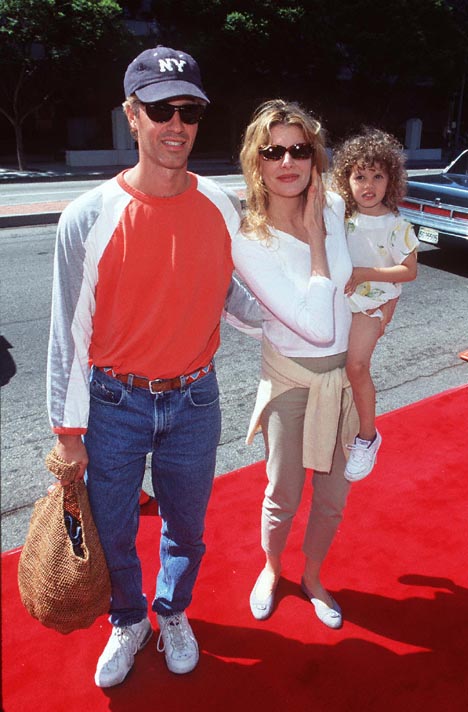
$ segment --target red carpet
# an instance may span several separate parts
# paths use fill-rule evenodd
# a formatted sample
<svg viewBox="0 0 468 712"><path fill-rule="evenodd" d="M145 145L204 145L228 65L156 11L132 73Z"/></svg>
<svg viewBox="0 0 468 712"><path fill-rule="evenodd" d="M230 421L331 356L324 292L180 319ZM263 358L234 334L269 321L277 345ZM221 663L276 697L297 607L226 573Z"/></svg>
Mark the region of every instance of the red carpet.
<svg viewBox="0 0 468 712"><path fill-rule="evenodd" d="M375 472L368 479L353 486L344 522L327 560L323 580L343 607L345 622L340 632L327 629L314 617L312 606L300 595L301 537L308 495L290 539L275 613L267 622L254 622L248 607L249 592L263 561L258 543L260 502L264 485L263 462L217 479L208 517L206 539L208 547L189 614L203 652L198 668L187 677L169 674L162 655L156 653L156 638L137 656L135 666L123 685L102 691L93 684L94 666L110 632L105 616L90 629L63 636L42 627L22 609L16 586L17 550L2 556L3 572L3 705L4 712L134 712L176 712L254 710L261 712L297 711L316 712L466 712L468 708L468 505L467 501L468 387L462 387L379 417L379 424L384 440ZM151 600L157 558L151 542L158 537L159 523L152 503L142 509L139 548L144 564L146 590Z"/></svg>

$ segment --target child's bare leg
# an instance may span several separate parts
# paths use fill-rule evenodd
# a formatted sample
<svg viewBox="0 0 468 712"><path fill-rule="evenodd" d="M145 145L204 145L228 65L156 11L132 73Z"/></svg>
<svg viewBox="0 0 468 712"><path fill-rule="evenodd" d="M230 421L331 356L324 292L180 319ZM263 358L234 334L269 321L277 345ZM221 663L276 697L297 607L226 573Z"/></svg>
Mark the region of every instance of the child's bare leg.
<svg viewBox="0 0 468 712"><path fill-rule="evenodd" d="M391 321L393 317L397 303L398 303L398 298L390 300L381 306L381 310L383 317L381 321L381 335L383 335L387 326Z"/></svg>
<svg viewBox="0 0 468 712"><path fill-rule="evenodd" d="M371 317L361 313L353 314L348 350L346 369L352 387L354 400L360 420L360 428L359 437L366 440L373 440L376 434L375 421L375 390L370 371L371 358L377 342L381 334L381 323L379 317Z"/></svg>

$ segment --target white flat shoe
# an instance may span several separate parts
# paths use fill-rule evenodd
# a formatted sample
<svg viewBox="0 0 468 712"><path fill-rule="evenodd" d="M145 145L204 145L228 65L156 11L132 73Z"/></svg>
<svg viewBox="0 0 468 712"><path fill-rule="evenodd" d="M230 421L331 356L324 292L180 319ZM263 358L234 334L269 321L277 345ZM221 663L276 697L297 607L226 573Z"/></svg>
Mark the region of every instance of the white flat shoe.
<svg viewBox="0 0 468 712"><path fill-rule="evenodd" d="M341 609L338 603L332 598L332 608L319 599L314 597L308 589L303 580L301 582L301 588L303 592L313 605L315 610L315 613L319 620L327 626L333 629L337 629L341 627L343 622Z"/></svg>
<svg viewBox="0 0 468 712"><path fill-rule="evenodd" d="M264 571L262 570L251 592L249 601L252 614L256 620L265 620L271 616L274 607L276 590L277 584L270 595L265 599L261 599L257 598L256 591L257 585Z"/></svg>

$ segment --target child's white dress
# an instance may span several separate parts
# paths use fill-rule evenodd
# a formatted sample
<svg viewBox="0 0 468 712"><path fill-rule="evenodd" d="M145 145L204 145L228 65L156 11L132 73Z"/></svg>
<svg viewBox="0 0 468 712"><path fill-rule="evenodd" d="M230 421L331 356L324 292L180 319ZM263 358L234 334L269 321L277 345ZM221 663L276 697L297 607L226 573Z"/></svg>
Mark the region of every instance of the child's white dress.
<svg viewBox="0 0 468 712"><path fill-rule="evenodd" d="M419 242L416 236L412 225L405 220L401 216L390 213L380 216L370 216L359 213L355 213L347 222L347 235L348 245L353 267L390 267L401 264L412 252L418 248ZM387 302L400 296L402 288L400 283L366 281L359 285L349 300L352 312L366 312L377 309L371 316L382 317L379 307Z"/></svg>

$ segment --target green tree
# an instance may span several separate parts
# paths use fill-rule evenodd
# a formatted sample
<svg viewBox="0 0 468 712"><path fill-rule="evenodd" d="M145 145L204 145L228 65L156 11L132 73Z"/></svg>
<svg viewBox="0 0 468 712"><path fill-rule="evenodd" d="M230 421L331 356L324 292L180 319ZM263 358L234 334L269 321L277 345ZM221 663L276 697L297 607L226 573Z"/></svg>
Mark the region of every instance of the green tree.
<svg viewBox="0 0 468 712"><path fill-rule="evenodd" d="M179 0L176 6L171 0L154 0L153 9L163 41L189 49L200 61L207 90L224 106L224 116L229 116L234 134L245 121L245 115L259 100L276 95L299 99L338 124L342 134L354 116L357 125L360 121L402 125L398 111L407 118L423 106L433 115L435 110L442 114L450 96L459 90L468 43L467 1L462 0L311 0L278 2L274 0Z"/></svg>
<svg viewBox="0 0 468 712"><path fill-rule="evenodd" d="M465 0L388 0L384 3L377 3L366 0L329 0L327 4L333 17L336 30L335 39L340 50L342 71L347 74L338 97L343 110L342 121L345 125L343 133L352 132L362 123L378 125L400 135L402 139L406 119L412 116L422 116L427 133L432 130L432 139L439 145L448 122L449 108L460 87L468 42L468 16Z"/></svg>
<svg viewBox="0 0 468 712"><path fill-rule="evenodd" d="M60 92L70 91L71 78L87 72L96 64L96 60L109 63L127 40L128 34L121 20L121 7L113 0L0 0L0 59L2 66L0 81L0 111L14 127L18 168L24 169L23 126L26 118L46 102L55 99Z"/></svg>
<svg viewBox="0 0 468 712"><path fill-rule="evenodd" d="M311 0L302 3L293 1L279 3L275 0L180 0L175 13L172 0L158 0L152 3L163 41L189 48L200 62L204 81L209 94L216 98L216 106L221 105L225 128L229 126L231 150L236 153L240 130L244 126L253 107L261 100L278 96L305 101L309 98L313 87L315 96L335 82L340 56L333 38L334 29L326 14L326 4L321 0Z"/></svg>
<svg viewBox="0 0 468 712"><path fill-rule="evenodd" d="M352 74L372 87L384 84L387 92L389 86L413 86L421 82L431 82L436 85L450 87L457 81L458 71L468 40L468 25L455 10L452 3L445 0L388 0L384 3L377 3L366 0L332 0L336 29L336 40L339 44L343 57L343 63L347 64Z"/></svg>

